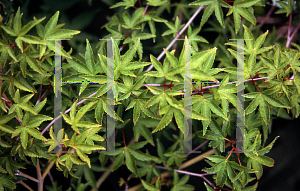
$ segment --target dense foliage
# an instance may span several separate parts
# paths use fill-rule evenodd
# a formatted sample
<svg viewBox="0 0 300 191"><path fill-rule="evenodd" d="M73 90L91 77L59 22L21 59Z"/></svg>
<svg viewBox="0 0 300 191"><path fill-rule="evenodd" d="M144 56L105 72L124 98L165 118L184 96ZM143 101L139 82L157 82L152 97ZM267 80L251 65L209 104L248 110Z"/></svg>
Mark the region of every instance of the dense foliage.
<svg viewBox="0 0 300 191"><path fill-rule="evenodd" d="M276 137L269 145L265 145L270 129L270 122L274 117L297 118L300 113L300 60L300 46L291 42L299 27L299 23L291 33L293 1L277 2L282 8L278 9L277 14L286 14L290 19L287 42L277 41L276 31L262 31L261 26L257 27L254 13L255 7L264 6L265 2L258 0L236 0L232 3L219 0L182 1L178 3L171 3L167 0L125 0L117 3L110 8L117 10L104 27L110 33L101 39L125 39L113 41L114 52L115 112L115 126L117 134L115 152L94 152L105 150L107 103L107 84L94 83L107 80L107 42L103 40L94 49L87 38L85 54L78 57L72 56L72 49L68 51L62 49L62 82L62 90L63 126L58 135L53 134L53 126L48 124L54 120L54 63L55 39L69 39L81 32L76 30L63 29L64 24L58 24L59 12L55 14L43 25L45 18L35 18L27 23L22 23L22 15L19 9L7 19L1 17L0 64L1 71L0 130L0 190L16 189L16 183L28 187L24 180L28 179L37 182L39 191L45 187L44 181L53 165L67 177L71 175L74 179L69 187L75 190L97 189L104 180L96 181L94 172L105 171L101 178L105 179L109 173L125 165L131 173L127 180L121 179L120 186L125 185L126 190L195 190L192 185L187 184L190 175L195 175L182 169L205 158L210 167L202 170L207 173L196 175L204 179L207 190L256 190L257 182L262 175L262 165L270 167L274 166L274 160L266 156L276 141ZM213 151L209 151L193 162L189 161L184 163L190 153L182 153L184 141L184 91L185 54L187 39L191 39L192 68L192 80L198 84L192 85L192 105L193 143L204 144L208 142ZM253 39L245 41L244 55L245 105L245 138L243 144L243 152L239 153L224 152L226 148L231 147L230 151L235 151L237 98L237 43L229 40L228 35L232 39ZM183 39L163 50L161 56L145 55L144 48L149 52L149 40L161 39L161 36L170 36L176 39ZM216 31L220 34L210 43L200 35L202 27L209 24L213 27L205 30ZM38 174L37 179L20 172L31 164L35 165ZM171 9L171 5L175 6L174 21L168 21L159 16ZM50 153L57 145L57 135L62 138L61 149L68 152ZM125 140L124 132L125 128L133 131L134 141ZM139 178L142 184L129 188L129 179ZM201 10L204 10L199 27L193 20ZM148 144L154 145L158 152L151 153L143 148ZM162 143L163 138L174 143L167 149ZM63 190L55 182L49 190ZM162 32L155 27L162 24L168 28ZM210 182L205 176L213 176L215 183ZM29 33L33 30L37 30L37 37ZM191 6L196 12L192 17L190 11ZM84 176L86 182L82 183L83 179L75 179ZM187 174L180 179L179 173ZM187 24L180 24L184 21L183 14ZM224 10L228 13L224 19ZM113 161L110 166L109 159Z"/></svg>

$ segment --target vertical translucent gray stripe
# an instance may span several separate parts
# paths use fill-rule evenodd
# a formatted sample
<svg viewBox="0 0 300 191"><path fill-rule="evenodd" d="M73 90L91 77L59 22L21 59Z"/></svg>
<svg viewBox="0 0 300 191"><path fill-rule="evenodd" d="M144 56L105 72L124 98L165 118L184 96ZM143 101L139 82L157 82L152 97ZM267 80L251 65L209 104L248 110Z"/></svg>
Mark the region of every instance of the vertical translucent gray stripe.
<svg viewBox="0 0 300 191"><path fill-rule="evenodd" d="M55 89L54 108L54 118L56 118L61 115L62 111L62 106L61 87L61 76L62 72L61 59L61 40L55 40ZM60 118L54 122L54 126L55 146L56 146L53 152L58 153L56 152L60 152L61 148L62 147L57 147L57 145L62 143L62 137L57 135L62 128L62 118Z"/></svg>
<svg viewBox="0 0 300 191"><path fill-rule="evenodd" d="M191 73L191 40L185 39L185 67L184 86L185 93L184 96L184 153L188 153L192 151L192 106L191 87L191 83L192 78Z"/></svg>
<svg viewBox="0 0 300 191"><path fill-rule="evenodd" d="M245 138L245 122L244 103L244 76L244 39L237 39L237 118L236 137L236 148L239 149L237 152L241 152L244 151L243 146L243 142Z"/></svg>
<svg viewBox="0 0 300 191"><path fill-rule="evenodd" d="M115 149L115 125L114 106L114 52L115 44L113 39L111 38L112 39L107 41L107 128L107 137L106 141L107 145L106 151L108 152L116 150Z"/></svg>

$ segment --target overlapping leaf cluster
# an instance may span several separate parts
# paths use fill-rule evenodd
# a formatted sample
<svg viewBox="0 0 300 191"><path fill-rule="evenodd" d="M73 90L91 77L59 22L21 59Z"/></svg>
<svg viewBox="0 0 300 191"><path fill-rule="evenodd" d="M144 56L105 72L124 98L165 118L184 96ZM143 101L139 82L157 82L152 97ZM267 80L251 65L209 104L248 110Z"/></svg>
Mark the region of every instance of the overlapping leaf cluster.
<svg viewBox="0 0 300 191"><path fill-rule="evenodd" d="M42 85L54 85L53 76L53 59L55 48L55 39L71 38L80 31L62 29L63 24L57 24L59 11L43 27L41 23L44 19L35 19L22 27L20 8L4 26L2 22L0 32L2 37L0 41L1 59L0 66L7 75L1 74L1 86L0 93L5 95L0 101L1 112L0 125L0 189L9 188L14 190L17 179L14 170L26 168L20 161L37 165L38 157L50 162L55 162L57 169L64 172L65 176L71 175L75 177L84 175L85 179L92 182L91 187L97 188L93 171L110 170L105 167L109 158L114 159L111 170L115 171L124 164L131 173L130 178L140 178L145 190L160 190L167 181L161 175L163 171L154 165L161 164L173 174L171 190L193 190L193 186L186 184L190 176L185 176L180 179L176 171L188 155L175 151L183 150L183 139L189 132L195 140L199 137L210 141L209 147L215 148L215 155L206 157L208 164L212 166L203 170L209 173L215 173L214 177L217 187L226 186L234 190L256 190L257 184L247 186L262 176L262 165L270 167L274 165L274 160L264 155L270 151L277 138L264 147L270 128L270 121L273 116L288 117L298 117L300 113L300 71L299 50L287 49L268 43L268 31L255 38L250 27L243 25L244 35L239 37L245 39L244 57L245 79L245 138L243 144L244 154L230 153L224 156L226 142L232 143L232 151L236 151L232 140L235 136L237 102L237 89L235 83L227 84L230 80L236 79L237 70L236 63L238 45L234 42L228 42L224 45L218 45L201 50L196 41L192 42L192 61L191 66L192 80L199 83L192 85L192 108L191 115L194 131L185 132L184 127L187 123L185 114L184 97L185 64L188 38L201 38L198 34L200 29L193 29L189 26L183 47L178 56L172 51L164 50L166 55L162 62L152 54L148 57L149 62L144 61L142 40L156 38L155 22L164 22L169 29L161 35L176 35L183 26L176 17L175 25L142 8L135 7L137 0L124 0L111 7L137 8L131 16L126 10L121 15L115 15L105 27L111 33L103 38L126 38L121 48L119 40L112 40L114 59L114 91L116 111L108 112L107 101L107 82L108 59L105 53L105 41L101 42L98 51L94 50L86 39L86 53L80 58L74 58L63 49L62 80L66 82L86 82L78 84L63 84L62 91L63 96L62 107L63 128L56 135L53 126L44 134L40 132L53 117L47 111L53 109L54 95L48 100L38 95L37 87L42 91ZM228 15L233 14L235 35L232 28L232 34L237 36L241 23L241 16L255 25L252 5L259 5L258 1L235 1L232 6L220 0L204 1L200 0L191 5L207 5L200 24L202 28L214 10L218 23L224 26L222 7L229 8ZM97 150L105 150L105 139L109 136L104 128L107 124L105 114L114 113L116 127L123 140L116 140L116 151L93 154ZM148 0L148 5L162 9L168 9L169 1ZM132 129L136 143L127 145L124 134L125 129ZM166 151L159 139L164 138L174 142ZM149 143L157 148L157 155L142 149ZM144 72L144 66L154 65L154 71ZM27 34L34 27L37 31L38 37ZM131 45L123 55L119 52L127 44ZM151 33L141 33L147 24ZM101 168L93 163L96 155L96 160L100 160ZM216 53L221 50L227 55L221 57ZM160 84L160 86L146 86L142 84ZM158 177L154 186L152 182L153 177ZM87 187L80 182L78 188ZM213 190L210 186L206 185L207 190ZM70 115L65 111L70 107ZM54 152L58 147L59 153ZM173 135L177 131L180 135Z"/></svg>

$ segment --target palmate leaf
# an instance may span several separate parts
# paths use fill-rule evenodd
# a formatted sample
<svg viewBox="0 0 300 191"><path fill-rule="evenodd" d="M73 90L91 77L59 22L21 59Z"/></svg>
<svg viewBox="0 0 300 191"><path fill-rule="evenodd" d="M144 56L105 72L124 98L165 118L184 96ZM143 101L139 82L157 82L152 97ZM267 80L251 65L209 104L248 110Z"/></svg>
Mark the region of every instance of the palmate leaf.
<svg viewBox="0 0 300 191"><path fill-rule="evenodd" d="M138 1L136 0L123 0L123 2L119 2L109 8L113 9L111 8L116 8L121 6L125 6L125 9L127 9L134 6L134 4Z"/></svg>
<svg viewBox="0 0 300 191"><path fill-rule="evenodd" d="M44 42L39 40L38 38L33 36L27 35L25 34L28 32L36 25L41 22L45 19L45 17L41 19L37 20L34 16L34 21L29 22L29 23L22 27L22 25L21 20L22 16L20 13L20 7L19 7L14 18L14 20L13 29L10 28L6 26L2 26L3 29L9 34L13 36L17 36L17 39L16 37L15 41L17 45L20 49L23 54L23 50L22 41L23 41L30 44L44 44Z"/></svg>
<svg viewBox="0 0 300 191"><path fill-rule="evenodd" d="M84 106L80 108L78 112L76 113L75 107L78 100L76 100L76 102L74 102L71 108L70 118L68 115L67 115L63 113L62 114L63 117L66 122L71 125L71 126L75 132L80 133L78 127L86 127L84 128L98 127L102 125L98 125L98 124L86 121L80 121L81 119L90 109L92 107L96 104L97 101L91 102Z"/></svg>
<svg viewBox="0 0 300 191"><path fill-rule="evenodd" d="M40 140L47 141L47 139L43 136L41 135L39 131L34 128L29 128L21 126L18 126L17 129L15 129L12 135L12 138L17 136L20 135L20 140L23 147L25 149L27 148L28 138L28 134L29 134L33 137Z"/></svg>
<svg viewBox="0 0 300 191"><path fill-rule="evenodd" d="M161 35L164 36L168 35L173 34L173 37L175 37L179 31L183 28L184 25L180 25L180 22L178 17L176 17L175 24L175 25L171 23L165 22L165 23L169 29L169 30L166 31Z"/></svg>
<svg viewBox="0 0 300 191"><path fill-rule="evenodd" d="M136 77L136 75L132 73L129 69L127 71L126 69L128 65L130 68L130 64L140 45L140 39L138 39L136 43L122 56L122 60L121 58L118 51L119 50L117 44L116 44L113 39L112 42L115 46L114 49L115 53L114 56L114 68L115 66L114 75L114 80L118 80L121 74L128 76ZM143 66L145 63L142 64L142 66L138 66L136 65L140 63L135 63L135 66L132 68L138 68L143 67ZM146 65L148 65L147 63Z"/></svg>
<svg viewBox="0 0 300 191"><path fill-rule="evenodd" d="M194 2L189 5L196 5L200 6L204 5L208 5L208 6L205 10L202 17L200 25L200 28L202 28L202 27L206 22L211 15L214 10L215 14L215 15L218 21L221 25L223 28L224 24L223 13L221 6L223 7L230 8L231 6L225 2L220 0L201 0Z"/></svg>
<svg viewBox="0 0 300 191"><path fill-rule="evenodd" d="M208 173L216 173L217 175L215 176L216 182L218 186L223 187L228 178L233 182L235 181L235 178L238 178L235 173L234 169L240 171L240 172L243 171L247 173L255 173L256 171L247 167L241 166L235 162L226 160L226 157L219 155L215 155L213 156L207 156L206 158L210 160L212 165L212 167L210 168L205 169L204 171Z"/></svg>
<svg viewBox="0 0 300 191"><path fill-rule="evenodd" d="M146 190L151 191L159 191L159 189L152 185L147 182L148 181L141 180L143 185Z"/></svg>
<svg viewBox="0 0 300 191"><path fill-rule="evenodd" d="M291 13L293 10L293 8L295 5L297 3L290 0L287 1L279 1L275 3L277 3L281 6L280 9L275 12L275 14L279 14L286 13L286 17L288 17Z"/></svg>
<svg viewBox="0 0 300 191"><path fill-rule="evenodd" d="M194 108L196 112L197 111L200 111L200 113L210 120L211 120L211 112L212 112L226 120L228 120L228 119L221 108L210 98L206 98L202 96L198 95L196 95L192 97L193 110ZM203 127L203 135L205 135L206 131L207 128L210 123L210 121L202 121Z"/></svg>
<svg viewBox="0 0 300 191"><path fill-rule="evenodd" d="M247 115L251 113L259 106L259 110L262 117L266 125L269 124L270 116L270 109L269 105L277 107L286 108L291 108L278 100L274 98L270 95L265 94L264 92L260 93L256 92L252 92L254 93L245 94L245 97L248 98L254 98L253 100L248 106L245 110L245 114Z"/></svg>
<svg viewBox="0 0 300 191"><path fill-rule="evenodd" d="M162 64L152 55L150 55L151 62L157 71L151 71L143 75L150 76L160 77L164 77L168 80L170 80L176 82L181 82L177 79L179 78L174 77L174 75L180 73L184 70L184 66L178 66L170 69L170 63L168 59L166 57L165 59L163 67Z"/></svg>
<svg viewBox="0 0 300 191"><path fill-rule="evenodd" d="M187 157L187 154L183 153L173 152L168 152L164 154L164 156L169 157L166 163L166 165L167 167L172 165L175 161L176 166L180 166L182 162L184 159L185 158Z"/></svg>
<svg viewBox="0 0 300 191"><path fill-rule="evenodd" d="M23 114L22 110L28 111L35 115L37 115L38 114L32 106L27 103L34 95L34 94L29 95L31 94L25 96L20 99L20 96L19 89L18 89L13 99L16 104L13 104L9 111L9 114L14 113L12 112L16 111L19 118L21 121L23 118Z"/></svg>
<svg viewBox="0 0 300 191"><path fill-rule="evenodd" d="M180 180L176 171L174 171L174 176L173 174L174 179L173 182L174 186L172 187L171 191L181 191L185 190L187 191L192 190L190 191L194 190L194 186L187 184L186 184L189 179L189 175L187 175L183 176Z"/></svg>
<svg viewBox="0 0 300 191"><path fill-rule="evenodd" d="M148 108L159 102L159 111L160 115L164 114L164 115L161 120L157 127L151 132L153 133L159 131L166 127L171 121L173 117L173 114L180 130L184 133L183 124L183 114L184 110L183 103L178 101L173 97L171 96L176 95L182 95L182 93L172 90L166 90L164 93L163 91L153 87L147 86L148 89L153 93L157 93L160 95L153 96L144 106L144 108ZM195 111L193 111L193 117L194 119L203 120L207 120L209 119L205 117L199 113Z"/></svg>
<svg viewBox="0 0 300 191"><path fill-rule="evenodd" d="M244 38L247 39L253 39L251 40L245 40L246 46L244 47L245 55L250 55L247 61L246 60L245 71L245 80L250 78L256 74L256 73L260 73L260 70L262 70L261 74L262 73L264 73L261 66L258 67L256 61L256 60L258 56L256 55L261 54L273 48L273 46L265 47L261 47L265 40L268 33L268 31L261 35L255 40L254 39L253 35L247 26L243 25L244 31ZM228 50L237 60L237 51L233 50L229 48ZM236 42L228 42L230 43L225 43L225 45L230 45L237 48L238 46ZM233 74L235 73L228 70L226 70L230 73L234 73ZM236 71L236 69L233 70ZM239 61L242 62L244 61Z"/></svg>
<svg viewBox="0 0 300 191"><path fill-rule="evenodd" d="M233 6L231 6L226 16L228 16L232 14L233 12L235 27L235 33L237 34L240 28L241 19L241 15L243 17L254 25L256 25L256 20L254 15L253 12L250 11L249 8L250 7L255 4L258 5L257 3L262 0L248 0L244 1L234 1L234 2Z"/></svg>
<svg viewBox="0 0 300 191"><path fill-rule="evenodd" d="M267 68L263 70L263 72L268 74L269 79L271 79L275 76L278 76L283 73L279 72L281 71L285 68L288 63L281 63L281 58L280 60L281 54L281 52L278 48L275 53L274 58L272 60L266 57L261 56L261 59L263 62L267 67Z"/></svg>
<svg viewBox="0 0 300 191"><path fill-rule="evenodd" d="M213 63L215 59L217 47L210 49L197 53L196 54L192 56L192 64L191 66L192 78L196 80L203 81L212 81L216 82L217 80L212 76L219 72L218 70L212 69Z"/></svg>
<svg viewBox="0 0 300 191"><path fill-rule="evenodd" d="M41 58L43 54L44 56L45 50L45 44L50 50L55 52L55 39L65 39L72 38L74 34L75 35L80 33L80 31L74 30L65 29L61 29L62 25L61 24L57 25L59 15L59 11L57 11L50 19L47 23L45 27L43 27L39 22L36 26L38 35L43 39L37 42L39 42L43 45L40 45L40 53L39 57ZM63 48L61 52L62 56L63 56L67 58L72 59L72 58Z"/></svg>

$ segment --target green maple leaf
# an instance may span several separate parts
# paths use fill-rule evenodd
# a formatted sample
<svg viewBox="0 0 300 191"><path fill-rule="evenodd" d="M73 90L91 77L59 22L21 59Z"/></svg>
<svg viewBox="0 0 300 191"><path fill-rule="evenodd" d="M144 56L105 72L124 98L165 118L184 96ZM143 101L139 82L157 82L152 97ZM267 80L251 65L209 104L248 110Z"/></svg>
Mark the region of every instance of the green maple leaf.
<svg viewBox="0 0 300 191"><path fill-rule="evenodd" d="M271 105L276 107L287 108L291 108L282 103L278 100L269 95L264 92L260 93L256 92L252 92L252 93L245 94L245 97L248 98L252 98L253 100L248 106L245 110L245 114L247 115L251 113L259 106L259 111L266 125L269 124L270 118L270 109L269 105Z"/></svg>
<svg viewBox="0 0 300 191"><path fill-rule="evenodd" d="M144 90L142 94L138 96L138 99L135 99L130 102L125 111L129 109L134 108L133 111L133 121L135 126L140 116L140 112L142 111L145 115L154 119L159 119L156 115L151 109L152 108L144 108L144 104L145 106L148 100L147 98L144 98L148 91L149 90ZM133 88L135 86L129 86L129 88Z"/></svg>
<svg viewBox="0 0 300 191"><path fill-rule="evenodd" d="M64 24L57 24L59 15L59 11L57 11L50 19L44 27L39 23L36 25L38 35L42 38L42 40L38 40L39 44L43 44L41 45L40 46L40 50L39 57L41 58L44 54L46 50L46 45L50 50L55 51L55 39L60 39L71 38L72 36L80 33L80 31L74 30L64 29L60 29L62 28ZM72 58L63 48L61 52L62 56L63 56L67 58L72 59ZM49 40L52 39L54 40Z"/></svg>
<svg viewBox="0 0 300 191"><path fill-rule="evenodd" d="M215 59L216 53L217 48L216 47L214 48L199 52L192 56L192 62L191 66L192 78L199 81L212 81L216 82L217 80L212 76L214 75L223 70L222 69L216 68L214 68L212 69L213 64Z"/></svg>
<svg viewBox="0 0 300 191"><path fill-rule="evenodd" d="M233 6L230 6L230 8L226 16L228 16L232 14L233 13L234 20L235 26L235 33L237 34L239 30L241 22L241 16L243 17L254 25L256 25L256 20L254 15L253 10L251 6L255 5L261 5L257 3L261 1L262 0L247 0L243 1L239 0L240 1L234 1L234 2Z"/></svg>
<svg viewBox="0 0 300 191"><path fill-rule="evenodd" d="M199 50L197 42L209 43L208 42L205 38L202 38L204 37L198 35L201 29L199 28L197 28L192 31L192 27L189 25L187 32L188 36L188 39L192 39L191 42L192 47L197 51Z"/></svg>
<svg viewBox="0 0 300 191"><path fill-rule="evenodd" d="M299 61L300 56L299 52L294 50L291 51L286 51L282 54L284 54L284 57L282 59L283 62L288 63L286 64L290 67L284 72L284 74L288 74L292 69L293 75L296 75L297 71L299 72L300 70L300 59Z"/></svg>
<svg viewBox="0 0 300 191"><path fill-rule="evenodd" d="M232 84L226 84L226 82L229 82L229 75L230 74L226 75L219 87L215 92L214 90L214 98L217 99L222 99L220 100L232 103L233 106L237 107L237 96L234 94L237 92L236 85ZM227 112L224 111L225 115Z"/></svg>
<svg viewBox="0 0 300 191"><path fill-rule="evenodd" d="M16 57L14 52L10 45L9 44L7 40L8 39L4 37L2 33L2 39L0 40L1 52L1 57L0 66L3 68L4 67L6 62L8 58L8 55L15 61L17 62L17 57Z"/></svg>
<svg viewBox="0 0 300 191"><path fill-rule="evenodd" d="M155 6L154 7L158 6L162 6L167 3L168 3L168 0L146 0L149 2L147 4L151 6Z"/></svg>
<svg viewBox="0 0 300 191"><path fill-rule="evenodd" d="M136 0L124 0L121 2L119 2L114 5L110 7L110 9L115 8L122 6L125 6L125 9L127 9L131 7L134 7L134 4L138 1Z"/></svg>
<svg viewBox="0 0 300 191"><path fill-rule="evenodd" d="M224 27L224 23L223 12L221 6L223 7L230 8L231 6L225 2L220 0L201 0L194 2L189 5L197 5L199 6L208 5L205 10L202 17L200 25L200 28L202 28L202 27L206 22L211 15L214 10L215 14L215 15L218 21L221 25L223 27Z"/></svg>
<svg viewBox="0 0 300 191"><path fill-rule="evenodd" d="M138 143L129 145L118 149L115 151L110 153L106 153L107 155L111 155L113 156L118 155L115 160L114 164L113 165L112 171L114 171L119 168L123 163L124 165L124 160L125 158L125 162L128 169L136 175L139 175L139 172L137 166L136 167L137 160L142 161L154 161L159 162L159 159L150 155L143 153L137 149L143 148L146 143L147 145L147 141L143 141Z"/></svg>
<svg viewBox="0 0 300 191"><path fill-rule="evenodd" d="M184 133L184 107L182 101L178 101L173 97L171 96L182 95L182 93L172 90L168 90L164 91L159 89L147 86L147 87L152 93L159 94L155 96L154 96L148 101L144 107L146 108L150 107L159 102L159 111L160 115L164 115L158 125L152 132L153 133L163 129L164 128L170 123L174 115L177 124L180 130ZM194 110L192 110L192 118L200 120L207 120L209 119L205 117L199 113Z"/></svg>
<svg viewBox="0 0 300 191"><path fill-rule="evenodd" d="M21 71L17 71L19 72L15 72L12 76L6 75L0 75L0 77L4 80L2 86L6 88L4 89L3 93L5 91L8 86L9 95L10 93L11 97L15 97L16 96L16 92L14 87L16 87L24 91L37 93L37 90L30 84L26 81L27 80L18 76L21 74Z"/></svg>
<svg viewBox="0 0 300 191"><path fill-rule="evenodd" d="M166 163L166 165L167 167L173 164L174 164L175 161L176 166L180 166L182 161L187 157L187 154L183 153L180 153L171 151L172 152L168 152L164 154L164 156L169 157Z"/></svg>
<svg viewBox="0 0 300 191"><path fill-rule="evenodd" d="M212 112L226 120L228 120L228 119L225 115L222 109L216 104L214 100L212 100L212 96L208 97L204 97L199 95L196 95L192 97L192 101L193 107L196 111L200 111L200 113L210 120L211 120L211 112ZM202 121L203 127L203 135L205 135L206 131L207 128L210 123L210 121Z"/></svg>
<svg viewBox="0 0 300 191"><path fill-rule="evenodd" d="M141 86L144 82L146 78L146 76L138 77L138 78L135 84L133 86L133 79L127 76L124 76L123 78L124 84L120 83L117 83L118 94L120 92L125 93L121 96L118 96L117 102L118 101L120 101L126 99L131 95L137 95L139 96L142 92L139 90Z"/></svg>
<svg viewBox="0 0 300 191"><path fill-rule="evenodd" d="M70 117L67 115L63 113L62 114L63 117L66 122L71 125L72 128L75 132L80 133L78 127L86 127L84 128L98 127L101 125L94 123L93 123L86 121L80 121L80 120L85 114L96 102L96 101L88 103L88 104L80 108L80 109L76 114L76 104L78 101L77 99L76 102L74 102L71 108Z"/></svg>
<svg viewBox="0 0 300 191"><path fill-rule="evenodd" d="M274 13L277 14L279 14L286 13L286 17L288 17L291 13L293 10L294 5L295 7L296 2L291 1L293 0L288 0L286 1L276 1L276 3L278 3L281 7L279 8L282 8L278 10Z"/></svg>
<svg viewBox="0 0 300 191"><path fill-rule="evenodd" d="M206 158L210 160L209 164L213 165L212 166L211 168L206 168L204 171L208 173L214 173L218 174L214 177L216 181L217 185L223 187L228 178L237 185L240 182L235 182L237 179L241 179L241 177L240 176L236 174L235 170L239 170L240 172L249 173L253 173L257 172L253 169L248 168L243 166L241 166L235 162L231 161L229 161L223 156L219 155L216 155L212 156L207 156Z"/></svg>
<svg viewBox="0 0 300 191"><path fill-rule="evenodd" d="M21 143L24 149L28 148L27 147L28 141L28 134L35 138L40 140L47 141L47 139L43 136L41 135L39 131L34 128L32 128L24 126L18 126L16 130L13 132L12 137L12 138L17 136L20 135L20 137Z"/></svg>
<svg viewBox="0 0 300 191"><path fill-rule="evenodd" d="M216 120L212 117L211 120L211 124L210 122L209 126L211 130L206 130L204 135L204 131L202 130L198 132L197 133L199 137L207 139L212 140L209 144L210 147L215 148L216 148L220 146L221 153L225 151L225 141L226 133L222 131L221 127L218 124ZM225 128L225 125L222 126Z"/></svg>
<svg viewBox="0 0 300 191"><path fill-rule="evenodd" d="M152 55L150 55L151 63L152 63L154 67L157 71L151 71L143 75L157 77L164 77L168 80L176 82L181 82L173 75L180 73L184 70L183 66L178 66L170 69L170 62L166 59L165 59L163 67L162 64Z"/></svg>
<svg viewBox="0 0 300 191"><path fill-rule="evenodd" d="M114 68L115 66L114 75L114 79L115 81L119 79L120 75L130 76L133 77L138 77L130 70L138 69L150 64L151 63L143 62L132 62L132 60L134 57L139 47L140 45L141 47L140 40L139 38L134 45L121 57L119 51L119 49L116 43L112 39L112 43L114 46Z"/></svg>
<svg viewBox="0 0 300 191"><path fill-rule="evenodd" d="M249 168L253 167L252 168L257 171L255 173L259 180L262 175L262 165L269 166L267 167L272 167L274 164L274 160L268 157L263 155L269 152L278 138L280 136L278 136L267 146L263 148L261 146L261 135L259 135L259 131L257 129L253 129L246 133L246 138L244 141L244 145L242 145L246 148L245 150L245 154L248 158L247 163L247 167ZM253 152L248 152L251 151Z"/></svg>
<svg viewBox="0 0 300 191"><path fill-rule="evenodd" d="M168 35L173 34L173 36L174 38L183 27L184 25L182 24L181 26L180 23L178 16L177 15L175 22L175 24L169 23L170 22L165 22L165 23L169 29L169 30L166 31L161 35L164 36Z"/></svg>
<svg viewBox="0 0 300 191"><path fill-rule="evenodd" d="M152 178L155 176L160 176L160 173L158 169L154 166L154 164L153 166L151 161L141 161L137 160L136 163L136 164L141 167L138 169L138 173L141 177L146 175L146 180L147 182L151 182Z"/></svg>
<svg viewBox="0 0 300 191"><path fill-rule="evenodd" d="M37 72L42 75L46 75L46 73L41 66L41 63L35 59L38 58L36 52L32 52L30 49L31 45L28 46L27 46L23 53L24 54L19 54L17 57L18 62L20 62L20 66L22 73L22 74L24 78L26 77L27 69L27 65L28 65L36 72ZM29 71L28 73L30 74Z"/></svg>
<svg viewBox="0 0 300 191"><path fill-rule="evenodd" d="M174 186L172 187L171 191L187 191L192 190L190 191L194 190L194 186L187 184L186 184L189 179L189 175L186 175L184 176L180 179L179 180L178 174L175 170L173 176L174 177L173 182Z"/></svg>
<svg viewBox="0 0 300 191"><path fill-rule="evenodd" d="M282 73L281 71L286 67L288 63L286 62L282 62L280 58L281 58L281 52L278 48L276 51L273 59L270 59L266 57L261 56L261 61L262 59L263 63L268 67L264 69L263 72L268 74L269 79L273 79L274 76L276 76L278 77L282 75Z"/></svg>
<svg viewBox="0 0 300 191"><path fill-rule="evenodd" d="M247 39L253 39L251 40L245 40L246 46L244 47L245 55L250 55L244 66L245 71L244 76L245 74L245 80L250 78L250 77L255 75L255 74L261 72L259 71L263 69L260 65L258 68L256 60L257 59L257 55L265 52L273 48L273 46L265 47L261 47L263 44L265 40L268 33L268 31L261 35L254 41L254 38L250 30L244 24L244 38ZM224 70L229 72L233 74L236 74L236 67L229 67L225 69ZM242 46L244 45L238 44L235 42L231 42L224 44L226 45L230 45L234 47ZM228 50L237 60L237 51L228 48ZM240 60L240 62L244 62L244 60Z"/></svg>
<svg viewBox="0 0 300 191"><path fill-rule="evenodd" d="M10 28L6 26L2 26L3 30L12 36L17 36L17 39L16 37L15 41L17 45L23 54L23 48L22 41L31 44L45 44L45 42L39 40L37 37L29 35L26 35L34 26L41 22L45 19L45 17L41 19L37 20L34 16L34 21L29 22L29 23L22 27L22 25L21 20L22 16L20 13L20 7L19 7L15 16L14 19L13 29Z"/></svg>
<svg viewBox="0 0 300 191"><path fill-rule="evenodd" d="M16 111L19 118L21 121L23 118L23 114L22 110L28 111L36 115L38 114L34 108L30 105L29 106L28 101L35 95L33 94L29 94L21 98L20 97L19 89L18 89L13 99L16 104L13 104L11 108L10 109L8 114L10 114L15 111Z"/></svg>
<svg viewBox="0 0 300 191"><path fill-rule="evenodd" d="M11 189L16 189L16 184L8 177L10 176L1 173L0 176L0 189L4 190L4 187Z"/></svg>

